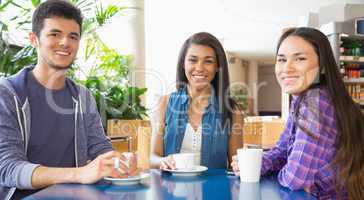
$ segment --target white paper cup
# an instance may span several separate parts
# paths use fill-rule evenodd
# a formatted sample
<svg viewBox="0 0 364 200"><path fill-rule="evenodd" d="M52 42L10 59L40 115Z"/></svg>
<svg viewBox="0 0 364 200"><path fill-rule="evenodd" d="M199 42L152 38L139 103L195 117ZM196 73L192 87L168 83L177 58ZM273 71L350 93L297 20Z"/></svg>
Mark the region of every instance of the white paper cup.
<svg viewBox="0 0 364 200"><path fill-rule="evenodd" d="M195 154L193 153L179 153L177 154L173 154L172 156L175 162L175 165L177 169L191 169L196 165L195 162Z"/></svg>
<svg viewBox="0 0 364 200"><path fill-rule="evenodd" d="M237 150L238 162L240 173L240 178L241 182L259 182L260 180L261 165L262 161L262 156L263 150L261 149L256 149L242 148L244 149L239 149Z"/></svg>

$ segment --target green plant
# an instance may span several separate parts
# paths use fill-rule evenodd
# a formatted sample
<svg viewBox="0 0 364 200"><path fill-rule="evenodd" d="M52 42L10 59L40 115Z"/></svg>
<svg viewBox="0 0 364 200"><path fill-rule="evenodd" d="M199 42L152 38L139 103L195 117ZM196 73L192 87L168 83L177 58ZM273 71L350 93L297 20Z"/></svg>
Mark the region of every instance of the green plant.
<svg viewBox="0 0 364 200"><path fill-rule="evenodd" d="M147 116L146 112L146 108L144 106L140 106L141 102L141 96L146 92L147 88L140 88L128 86L129 87L122 88L118 86L113 86L115 87L108 88L106 91L105 99L107 115L108 118L134 119L143 119L143 117Z"/></svg>
<svg viewBox="0 0 364 200"><path fill-rule="evenodd" d="M139 88L130 86L130 84L127 80L127 77L132 60L132 56L128 55L122 55L104 45L103 45L100 51L95 54L95 58L92 67L87 71L83 73L87 75L84 80L78 79L78 81L85 85L93 94L96 100L100 112L103 117L104 124L106 122L104 118L111 119L119 118L124 119L142 119L147 116L145 107L141 103L141 97L146 92L147 88ZM103 74L103 76L99 76L99 74Z"/></svg>
<svg viewBox="0 0 364 200"><path fill-rule="evenodd" d="M0 70L1 74L0 75L5 76L9 73L9 71L6 67L11 63L11 57L13 56L14 52L12 52L10 46L3 38L4 37L3 32L7 30L7 27L4 23L3 25L0 21Z"/></svg>
<svg viewBox="0 0 364 200"><path fill-rule="evenodd" d="M70 77L89 88L96 100L104 124L105 126L107 118L140 119L146 116L146 109L141 103L140 97L146 92L146 88L139 88L131 86L127 78L132 61L132 55L123 55L119 53L114 49L109 48L101 39L97 33L97 30L105 25L114 17L121 14L125 9L135 9L130 7L111 5L104 6L101 1L89 0L70 0L70 2L80 8L84 16L84 22L82 28L82 41L85 45L83 53L73 64L69 74ZM21 50L17 49L11 49L9 44L3 38L3 33L11 34L8 30L7 23L16 24L16 29L22 30L27 32L30 31L31 19L32 10L40 4L41 0L34 0L30 1L24 0L8 0L0 4L0 12L4 12L7 8L11 7L18 10L19 14L7 20L0 21L0 76L8 76L15 73L24 67L29 65L36 64L37 58L35 49L29 45L24 46Z"/></svg>
<svg viewBox="0 0 364 200"><path fill-rule="evenodd" d="M24 66L34 64L36 63L36 54L35 50L31 46L27 46L23 48L18 46L9 44L4 38L4 33L7 32L7 25L0 22L0 77L3 76L8 76L14 74L24 67Z"/></svg>
<svg viewBox="0 0 364 200"><path fill-rule="evenodd" d="M238 105L242 110L245 113L247 113L248 105L248 92L246 87L242 85L236 85L231 88L230 89L230 93L231 97Z"/></svg>
<svg viewBox="0 0 364 200"><path fill-rule="evenodd" d="M0 76L8 76L16 73L25 66L31 65L36 63L36 52L34 48L29 44L22 47L10 44L4 39L4 35L11 35L11 32L8 30L9 24L15 24L15 30L28 31L30 30L31 16L31 12L33 8L40 4L40 0L35 0L29 1L19 0L15 2L14 0L9 0L0 3L0 12L5 14L7 8L12 7L18 11L19 11L19 14L7 20L0 20L1 31L0 36L0 41L7 43L6 47L0 50L0 57L1 61L0 68Z"/></svg>

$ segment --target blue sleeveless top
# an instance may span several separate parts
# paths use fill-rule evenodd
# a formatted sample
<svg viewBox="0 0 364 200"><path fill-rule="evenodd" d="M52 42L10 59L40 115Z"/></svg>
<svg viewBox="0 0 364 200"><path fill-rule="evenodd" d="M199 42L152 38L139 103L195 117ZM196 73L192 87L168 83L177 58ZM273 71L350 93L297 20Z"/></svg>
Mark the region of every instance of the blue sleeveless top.
<svg viewBox="0 0 364 200"><path fill-rule="evenodd" d="M209 98L209 103L202 116L202 124L201 159L201 165L206 166L209 168L221 168L226 169L227 165L228 147L229 129L230 123L223 127L221 113L219 113L219 105L213 92ZM170 95L167 107L165 119L165 126L163 138L164 156L180 152L183 139L188 121L188 116L189 98L186 87L174 92Z"/></svg>

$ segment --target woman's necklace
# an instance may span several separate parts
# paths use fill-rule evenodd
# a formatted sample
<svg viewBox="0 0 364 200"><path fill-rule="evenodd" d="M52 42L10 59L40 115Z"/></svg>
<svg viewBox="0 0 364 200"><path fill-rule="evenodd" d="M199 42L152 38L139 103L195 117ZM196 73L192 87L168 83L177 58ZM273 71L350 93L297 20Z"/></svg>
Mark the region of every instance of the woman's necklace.
<svg viewBox="0 0 364 200"><path fill-rule="evenodd" d="M198 150L197 145L200 144L200 139L198 139L199 130L200 122L198 123L194 123L192 119L193 111L192 105L189 105L188 112L188 118L190 126L193 129L192 134L191 143L192 141L192 148L193 152L197 152ZM199 120L200 121L203 119Z"/></svg>
<svg viewBox="0 0 364 200"><path fill-rule="evenodd" d="M191 100L188 109L188 118L189 122L194 130L197 131L198 127L200 126L203 114L204 111L206 107L207 107L206 102L202 101L198 102L196 99L195 101Z"/></svg>
<svg viewBox="0 0 364 200"><path fill-rule="evenodd" d="M207 107L208 102L208 98L207 97L211 94L205 93L207 94L197 92L194 93L199 95L193 95L191 88L189 88L188 91L190 97L190 101L188 109L188 119L191 126L195 131L195 133L198 129L200 125L205 107ZM198 119L194 121L193 118L193 116L197 117ZM207 102L204 101L206 101L207 99ZM198 112L193 112L196 111Z"/></svg>
<svg viewBox="0 0 364 200"><path fill-rule="evenodd" d="M200 123L200 119L197 124L195 121L194 122L192 115L193 117L193 109L191 104L190 103L188 110L188 120L191 126L194 130L196 132L198 129Z"/></svg>

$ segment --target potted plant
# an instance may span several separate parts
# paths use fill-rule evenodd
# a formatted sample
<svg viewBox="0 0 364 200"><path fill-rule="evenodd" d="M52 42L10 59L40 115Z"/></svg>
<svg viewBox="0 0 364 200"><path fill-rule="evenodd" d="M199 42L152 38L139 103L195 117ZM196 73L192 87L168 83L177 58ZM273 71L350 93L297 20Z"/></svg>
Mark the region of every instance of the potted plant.
<svg viewBox="0 0 364 200"><path fill-rule="evenodd" d="M249 111L248 93L248 92L246 87L243 85L233 85L230 89L230 93L231 97L236 103L240 108L245 116L246 115L250 112Z"/></svg>
<svg viewBox="0 0 364 200"><path fill-rule="evenodd" d="M82 72L86 76L85 80L78 79L78 81L85 85L93 94L96 100L98 107L104 126L107 127L106 133L110 138L123 136L124 137L131 137L132 143L131 150L136 150L137 146L137 132L139 127L150 126L148 120L143 120L147 115L147 109L142 105L141 96L145 94L146 88L132 87L127 78L132 59L131 55L122 55L104 45L99 46L103 48L95 54L95 58L92 66L86 71ZM113 144L119 149L126 150L127 146L124 144ZM71 73L75 74L77 70L75 67ZM103 74L103 76L99 76L96 74Z"/></svg>

